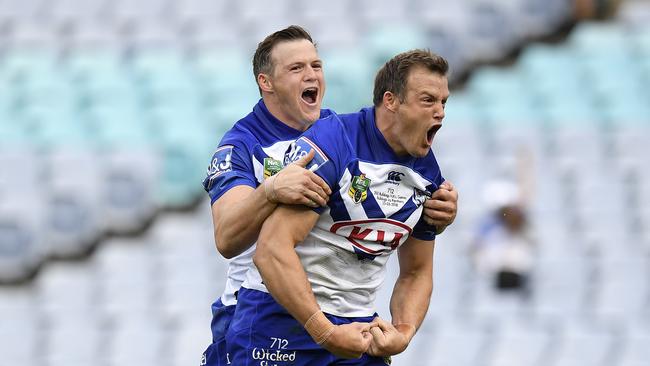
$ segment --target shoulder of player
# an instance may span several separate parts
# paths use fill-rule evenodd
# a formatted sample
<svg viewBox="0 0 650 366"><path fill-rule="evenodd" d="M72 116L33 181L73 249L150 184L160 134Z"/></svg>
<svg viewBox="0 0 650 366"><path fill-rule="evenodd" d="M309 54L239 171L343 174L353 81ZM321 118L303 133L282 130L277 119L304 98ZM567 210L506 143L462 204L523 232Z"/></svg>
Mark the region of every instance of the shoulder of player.
<svg viewBox="0 0 650 366"><path fill-rule="evenodd" d="M234 124L233 127L226 132L224 134L221 140L220 146L225 145L231 145L245 147L249 147L258 143L259 143L258 139L248 126L248 122L242 122L245 120L243 119Z"/></svg>
<svg viewBox="0 0 650 366"><path fill-rule="evenodd" d="M328 117L333 114L337 114L336 113L334 110L328 109L321 109L320 119Z"/></svg>
<svg viewBox="0 0 650 366"><path fill-rule="evenodd" d="M344 125L342 121L337 114L333 113L325 117L318 120L306 131L305 135L320 136L318 137L326 136L339 135L344 133Z"/></svg>

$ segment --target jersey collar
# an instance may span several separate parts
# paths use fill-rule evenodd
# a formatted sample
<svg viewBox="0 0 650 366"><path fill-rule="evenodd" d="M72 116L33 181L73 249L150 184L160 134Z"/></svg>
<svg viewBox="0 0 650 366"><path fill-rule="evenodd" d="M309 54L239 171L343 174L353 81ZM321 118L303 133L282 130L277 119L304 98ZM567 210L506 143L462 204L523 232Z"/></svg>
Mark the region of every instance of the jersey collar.
<svg viewBox="0 0 650 366"><path fill-rule="evenodd" d="M276 136L291 136L295 138L302 134L302 132L289 126L278 119L269 111L262 99L260 99L253 109L253 112L258 119L271 131L274 131Z"/></svg>

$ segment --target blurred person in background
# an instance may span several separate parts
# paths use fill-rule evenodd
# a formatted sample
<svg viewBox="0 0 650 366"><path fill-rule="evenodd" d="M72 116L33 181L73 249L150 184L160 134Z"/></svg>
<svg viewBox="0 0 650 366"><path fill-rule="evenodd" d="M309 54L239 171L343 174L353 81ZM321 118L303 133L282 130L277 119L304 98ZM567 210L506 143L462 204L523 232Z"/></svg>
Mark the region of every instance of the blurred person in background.
<svg viewBox="0 0 650 366"><path fill-rule="evenodd" d="M623 0L574 0L574 15L577 21L580 21L590 19L606 19L615 15Z"/></svg>
<svg viewBox="0 0 650 366"><path fill-rule="evenodd" d="M264 221L280 204L322 207L327 204L331 190L321 177L304 168L315 154L311 152L284 168L283 159L285 151L294 140L318 119L333 114L330 110L320 108L325 89L322 63L309 33L297 26L291 26L267 36L258 46L253 59L253 72L262 97L251 113L239 121L223 137L214 154L203 183L211 199L215 241L218 252L230 260L224 293L212 306L212 343L203 354L201 365L226 365L232 362L226 351L226 334L234 312L238 293L246 272L251 265L256 241ZM424 203L423 218L427 223L436 227L438 234L453 221L456 215L457 193L451 183L446 182Z"/></svg>
<svg viewBox="0 0 650 366"><path fill-rule="evenodd" d="M523 294L527 294L529 290L528 286L530 274L534 263L533 256L534 243L529 234L529 224L525 206L520 187L510 180L500 179L487 183L484 193L484 198L488 211L473 242L472 255L475 268L480 275L486 276L496 289L503 291L519 291Z"/></svg>
<svg viewBox="0 0 650 366"><path fill-rule="evenodd" d="M444 182L431 146L445 114L444 109L449 93L447 78L448 63L444 58L423 50L413 50L395 56L380 69L375 80L373 106L356 113L329 116L318 121L291 146L285 156L285 165L311 151L316 154L307 167L325 180L333 192L328 207L311 208L298 205L280 205L263 224L253 260L256 266L250 269L239 293L236 311L227 335L227 345L234 364L242 365L267 361L271 364L312 365L390 365L390 357L405 350L426 315L432 291L433 251L437 229L422 219L423 204ZM394 285L390 303L391 322L378 318L374 306L377 290L384 280L386 262L396 249L399 253L400 274Z"/></svg>

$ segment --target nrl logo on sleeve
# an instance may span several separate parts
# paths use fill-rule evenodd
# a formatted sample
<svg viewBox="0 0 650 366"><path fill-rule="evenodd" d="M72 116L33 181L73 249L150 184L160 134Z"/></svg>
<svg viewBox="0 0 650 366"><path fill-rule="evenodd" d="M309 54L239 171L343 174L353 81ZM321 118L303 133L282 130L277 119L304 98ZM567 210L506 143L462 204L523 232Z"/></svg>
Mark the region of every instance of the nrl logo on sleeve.
<svg viewBox="0 0 650 366"><path fill-rule="evenodd" d="M358 204L364 201L367 197L367 191L370 185L371 181L369 178L366 178L366 175L362 173L361 175L353 177L350 188L348 191L348 195L352 198L354 203Z"/></svg>
<svg viewBox="0 0 650 366"><path fill-rule="evenodd" d="M270 177L278 173L283 167L283 165L281 161L269 157L264 159L264 177L265 179Z"/></svg>

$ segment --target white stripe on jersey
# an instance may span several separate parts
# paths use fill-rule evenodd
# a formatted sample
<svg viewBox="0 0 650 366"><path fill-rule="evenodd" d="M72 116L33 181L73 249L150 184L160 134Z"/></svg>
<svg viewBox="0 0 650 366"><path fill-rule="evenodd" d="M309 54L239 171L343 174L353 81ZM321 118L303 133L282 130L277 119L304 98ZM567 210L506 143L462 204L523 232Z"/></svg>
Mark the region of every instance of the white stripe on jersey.
<svg viewBox="0 0 650 366"><path fill-rule="evenodd" d="M423 191L431 182L424 178L415 171L405 166L393 164L376 164L365 162L360 162L359 165L360 170L365 173L366 177L371 179L371 184L369 189L382 208L387 217L392 215L400 209L413 195L413 189L416 188ZM392 181L387 178L393 176L400 180ZM352 198L346 196L352 203Z"/></svg>

